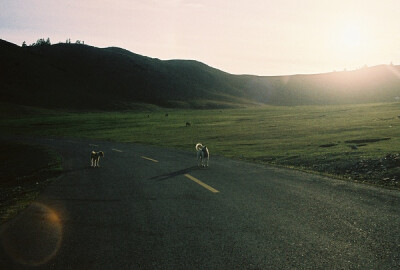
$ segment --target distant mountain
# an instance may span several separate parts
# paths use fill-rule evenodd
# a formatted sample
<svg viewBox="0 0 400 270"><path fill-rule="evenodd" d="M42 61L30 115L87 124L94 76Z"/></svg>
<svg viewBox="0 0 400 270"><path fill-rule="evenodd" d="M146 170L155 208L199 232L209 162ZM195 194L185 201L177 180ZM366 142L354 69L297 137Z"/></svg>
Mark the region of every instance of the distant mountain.
<svg viewBox="0 0 400 270"><path fill-rule="evenodd" d="M63 44L21 47L0 39L0 102L3 102L52 108L94 110L133 109L139 103L147 103L169 107L208 108L231 107L255 104L296 105L380 102L391 102L400 96L400 67L383 65L354 71L309 75L273 76L232 75L199 62L188 60L172 60L164 61L139 55L120 48L98 48L80 44Z"/></svg>

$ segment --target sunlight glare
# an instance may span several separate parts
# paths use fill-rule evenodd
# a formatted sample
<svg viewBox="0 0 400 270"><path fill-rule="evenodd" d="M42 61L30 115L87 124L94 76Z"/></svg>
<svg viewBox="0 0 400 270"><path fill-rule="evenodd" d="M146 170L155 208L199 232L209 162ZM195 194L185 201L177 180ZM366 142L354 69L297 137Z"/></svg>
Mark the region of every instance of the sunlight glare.
<svg viewBox="0 0 400 270"><path fill-rule="evenodd" d="M344 48L345 49L353 50L359 48L361 45L361 40L362 40L360 28L354 25L350 25L343 30L342 39L341 41Z"/></svg>
<svg viewBox="0 0 400 270"><path fill-rule="evenodd" d="M335 24L333 39L331 39L332 51L331 57L339 64L338 68L342 67L342 68L350 70L357 69L370 64L371 60L371 53L376 47L376 42L371 38L369 24L360 19L349 19L343 18L342 22Z"/></svg>

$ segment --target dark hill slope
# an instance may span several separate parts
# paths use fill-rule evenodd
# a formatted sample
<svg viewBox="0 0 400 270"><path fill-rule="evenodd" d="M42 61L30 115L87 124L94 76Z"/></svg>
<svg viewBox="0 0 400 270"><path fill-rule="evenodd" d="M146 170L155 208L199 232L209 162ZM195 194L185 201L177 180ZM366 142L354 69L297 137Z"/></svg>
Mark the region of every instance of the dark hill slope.
<svg viewBox="0 0 400 270"><path fill-rule="evenodd" d="M131 103L142 102L163 105L185 104L202 107L201 100L214 101L218 104L240 104L248 102L244 90L235 86L238 79L234 76L212 68L195 61L183 61L179 60L163 61L138 55L119 48L109 48L101 49L84 45L72 44L60 44L49 46L28 47L22 48L3 41L0 45L1 70L0 85L1 101L47 107L81 109L108 109L129 108Z"/></svg>
<svg viewBox="0 0 400 270"><path fill-rule="evenodd" d="M98 109L102 110L131 108L138 102L148 103L165 106L208 107L229 106L259 103L282 105L329 104L348 103L381 102L394 101L396 96L400 96L400 68L396 66L380 66L349 72L337 72L324 74L262 77L258 76L229 74L196 61L184 60L174 60L164 61L135 54L126 50L114 47L102 49L80 44L60 44L49 46L20 47L0 39L0 101L5 102L53 108L76 109Z"/></svg>

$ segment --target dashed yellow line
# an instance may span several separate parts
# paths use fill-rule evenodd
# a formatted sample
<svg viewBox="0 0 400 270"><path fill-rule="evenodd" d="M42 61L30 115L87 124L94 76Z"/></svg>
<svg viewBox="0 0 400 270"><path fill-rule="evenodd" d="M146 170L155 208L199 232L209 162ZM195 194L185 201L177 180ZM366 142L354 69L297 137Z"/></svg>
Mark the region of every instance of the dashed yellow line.
<svg viewBox="0 0 400 270"><path fill-rule="evenodd" d="M188 174L184 174L184 176L200 185L212 192L214 193L218 193L219 191L204 183L198 179Z"/></svg>
<svg viewBox="0 0 400 270"><path fill-rule="evenodd" d="M141 156L141 158L155 162L159 162L157 160L143 156Z"/></svg>

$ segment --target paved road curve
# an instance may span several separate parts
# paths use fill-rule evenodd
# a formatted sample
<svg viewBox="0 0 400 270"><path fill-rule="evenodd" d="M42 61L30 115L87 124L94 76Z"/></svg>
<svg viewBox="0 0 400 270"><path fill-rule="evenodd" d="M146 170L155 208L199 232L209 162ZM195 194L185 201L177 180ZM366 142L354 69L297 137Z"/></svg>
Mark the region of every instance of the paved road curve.
<svg viewBox="0 0 400 270"><path fill-rule="evenodd" d="M308 269L355 269L400 269L400 192L324 178L303 173L230 160L211 155L210 168L197 169L194 153L138 145L97 141L49 139L35 139L37 143L53 147L62 154L67 172L49 186L36 202L1 228L0 255L0 269L16 269L36 267L40 269L285 269L289 268ZM89 154L92 149L105 151L105 158L100 162L101 168L89 168Z"/></svg>

